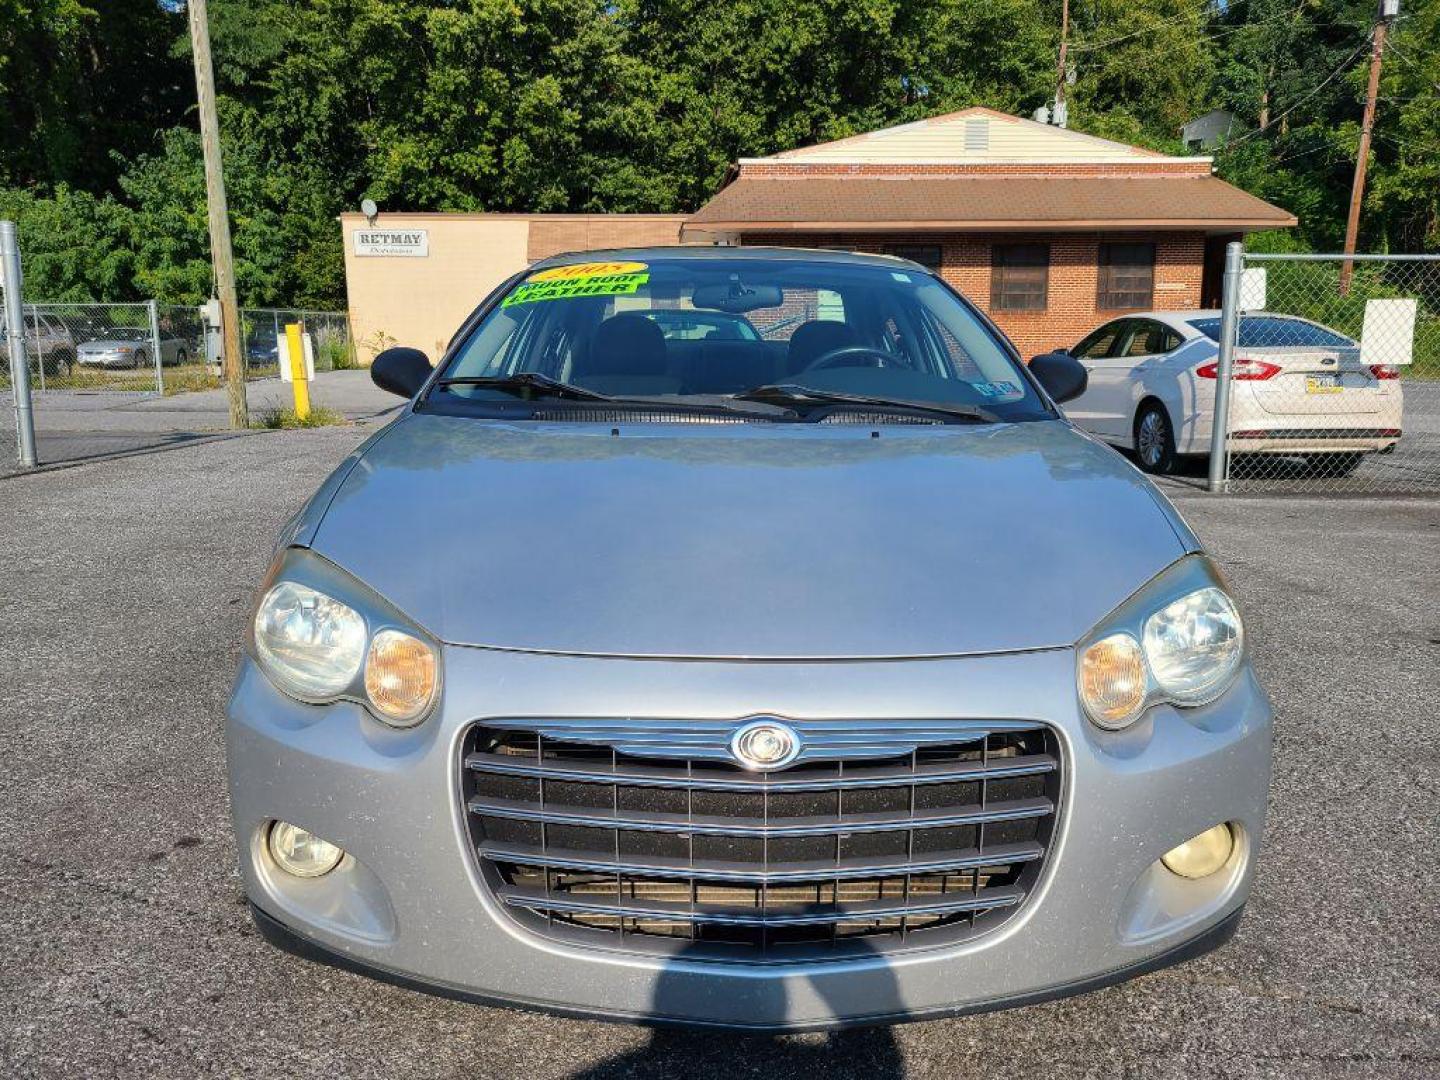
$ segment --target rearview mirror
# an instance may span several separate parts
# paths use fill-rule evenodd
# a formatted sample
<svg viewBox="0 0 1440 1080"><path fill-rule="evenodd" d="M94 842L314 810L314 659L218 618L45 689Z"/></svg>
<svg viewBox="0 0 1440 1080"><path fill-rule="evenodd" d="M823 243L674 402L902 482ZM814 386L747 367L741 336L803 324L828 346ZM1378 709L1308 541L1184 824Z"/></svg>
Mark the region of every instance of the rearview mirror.
<svg viewBox="0 0 1440 1080"><path fill-rule="evenodd" d="M428 358L421 350L405 347L392 347L381 352L376 356L371 366L371 377L375 385L381 389L408 399L414 397L431 373L432 368Z"/></svg>
<svg viewBox="0 0 1440 1080"><path fill-rule="evenodd" d="M695 308L724 311L728 313L740 314L764 308L777 307L783 303L783 293L779 285L747 286L740 282L737 275L727 282L704 283L696 286L692 294L692 303Z"/></svg>
<svg viewBox="0 0 1440 1080"><path fill-rule="evenodd" d="M1067 352L1056 351L1034 357L1029 365L1029 369L1049 395L1058 404L1073 400L1085 392L1088 382L1088 372L1082 364Z"/></svg>

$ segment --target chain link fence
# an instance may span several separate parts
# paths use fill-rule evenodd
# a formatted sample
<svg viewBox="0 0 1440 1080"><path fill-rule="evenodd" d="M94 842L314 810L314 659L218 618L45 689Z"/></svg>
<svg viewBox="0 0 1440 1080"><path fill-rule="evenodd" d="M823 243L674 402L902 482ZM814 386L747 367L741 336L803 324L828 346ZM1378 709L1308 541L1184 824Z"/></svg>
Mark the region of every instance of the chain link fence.
<svg viewBox="0 0 1440 1080"><path fill-rule="evenodd" d="M359 367L350 333L348 316L343 312L277 308L245 308L241 312L242 347L245 351L246 379L279 377L280 342L284 339L287 325L298 323L310 337L313 347L316 372Z"/></svg>
<svg viewBox="0 0 1440 1080"><path fill-rule="evenodd" d="M1225 489L1233 492L1440 493L1440 256L1247 255L1237 287L1230 290L1234 326L1232 374L1229 387Z"/></svg>
<svg viewBox="0 0 1440 1080"><path fill-rule="evenodd" d="M133 301L129 303L40 303L23 305L21 322L38 459L43 464L91 459L117 453L164 446L228 427L220 332L207 321L206 308ZM250 383L251 424L264 427L291 407L290 386L281 385L278 342L284 340L288 324L299 323L310 344L316 375L358 366L346 313L298 309L247 308L241 310L242 357L246 378ZM0 430L0 476L21 468L10 358L12 338L0 305L0 410L6 414ZM314 408L337 411L331 401L345 391L319 379L310 386Z"/></svg>
<svg viewBox="0 0 1440 1080"><path fill-rule="evenodd" d="M203 308L140 302L136 303L45 303L25 305L24 341L33 394L73 391L167 395L222 387L220 334L207 326ZM288 324L299 323L312 341L316 372L358 367L346 313L296 309L245 308L241 312L242 347L247 380L279 378L279 345ZM9 329L0 310L0 391L10 389Z"/></svg>
<svg viewBox="0 0 1440 1080"><path fill-rule="evenodd" d="M162 391L161 372L164 366L185 363L193 353L183 341L161 335L156 324L155 305L144 303L109 303L101 304L28 304L24 306L23 344L34 394L74 390L156 394ZM0 315L0 385L8 389L11 377L10 352L15 334Z"/></svg>

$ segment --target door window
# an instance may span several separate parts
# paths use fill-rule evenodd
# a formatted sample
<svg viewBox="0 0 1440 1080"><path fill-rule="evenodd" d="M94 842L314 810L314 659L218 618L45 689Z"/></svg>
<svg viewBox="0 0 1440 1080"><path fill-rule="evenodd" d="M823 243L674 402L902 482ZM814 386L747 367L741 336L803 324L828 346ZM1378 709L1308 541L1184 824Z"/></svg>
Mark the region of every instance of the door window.
<svg viewBox="0 0 1440 1080"><path fill-rule="evenodd" d="M1162 324L1148 320L1133 320L1117 353L1119 356L1137 358L1162 354L1168 351L1167 342L1171 332Z"/></svg>
<svg viewBox="0 0 1440 1080"><path fill-rule="evenodd" d="M1125 324L1121 322L1114 322L1100 328L1083 340L1072 352L1076 357L1099 359L1109 356Z"/></svg>

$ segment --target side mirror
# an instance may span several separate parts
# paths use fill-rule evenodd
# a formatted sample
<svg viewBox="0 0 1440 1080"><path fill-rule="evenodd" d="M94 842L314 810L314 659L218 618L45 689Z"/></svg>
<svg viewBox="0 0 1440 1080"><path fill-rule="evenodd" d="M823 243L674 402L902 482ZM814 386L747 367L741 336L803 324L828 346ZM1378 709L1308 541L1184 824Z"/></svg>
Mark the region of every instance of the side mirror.
<svg viewBox="0 0 1440 1080"><path fill-rule="evenodd" d="M1075 399L1085 392L1088 382L1088 372L1080 362L1068 353L1060 351L1035 356L1029 364L1029 369L1053 400L1058 404Z"/></svg>
<svg viewBox="0 0 1440 1080"><path fill-rule="evenodd" d="M371 377L375 385L381 389L408 399L413 398L431 374L432 368L428 358L421 350L405 347L392 347L381 352L376 356L371 366Z"/></svg>

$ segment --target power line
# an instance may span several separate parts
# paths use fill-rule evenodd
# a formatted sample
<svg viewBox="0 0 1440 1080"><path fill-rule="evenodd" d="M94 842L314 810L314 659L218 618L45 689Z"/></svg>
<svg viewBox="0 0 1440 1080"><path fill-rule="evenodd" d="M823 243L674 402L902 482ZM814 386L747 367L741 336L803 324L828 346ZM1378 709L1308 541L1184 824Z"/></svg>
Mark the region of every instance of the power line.
<svg viewBox="0 0 1440 1080"><path fill-rule="evenodd" d="M1355 50L1320 82L1288 108L1270 120L1265 126L1254 129L1224 143L1215 150L1222 151L1264 133L1308 101L1341 74L1370 43L1372 35L1367 34Z"/></svg>
<svg viewBox="0 0 1440 1080"><path fill-rule="evenodd" d="M1388 51L1399 58L1408 66L1421 73L1423 82L1429 81L1422 65L1403 49L1397 47L1393 40L1388 43ZM1430 84L1440 92L1440 82Z"/></svg>
<svg viewBox="0 0 1440 1080"><path fill-rule="evenodd" d="M1205 0L1200 6L1168 19L1161 20L1135 31L1098 42L1078 43L1070 47L1073 52L1088 52L1150 33L1159 28L1184 22L1218 6L1214 0Z"/></svg>
<svg viewBox="0 0 1440 1080"><path fill-rule="evenodd" d="M1337 148L1329 144L1322 144L1317 146L1272 160L1269 164L1275 166L1325 150L1337 150Z"/></svg>
<svg viewBox="0 0 1440 1080"><path fill-rule="evenodd" d="M1150 52L1150 58L1162 58L1178 52L1195 44L1213 42L1246 30L1252 30L1287 23L1296 28L1322 29L1327 28L1338 28L1360 32L1363 28L1350 23L1297 18L1290 14L1283 14L1269 19L1222 27L1211 33L1203 33L1194 38L1188 38L1166 49ZM1111 41L1082 46L1078 44L1069 46L1072 52L1097 49L1103 45L1135 37L1154 29L1164 28L1168 23L1158 23L1146 30L1137 31Z"/></svg>
<svg viewBox="0 0 1440 1080"><path fill-rule="evenodd" d="M1379 131L1373 131L1372 137L1388 143L1395 148L1403 152L1414 151L1422 153L1440 154L1440 143L1432 143L1410 139L1401 139Z"/></svg>

